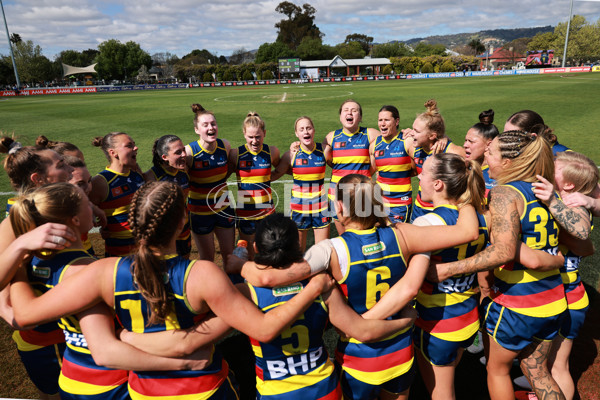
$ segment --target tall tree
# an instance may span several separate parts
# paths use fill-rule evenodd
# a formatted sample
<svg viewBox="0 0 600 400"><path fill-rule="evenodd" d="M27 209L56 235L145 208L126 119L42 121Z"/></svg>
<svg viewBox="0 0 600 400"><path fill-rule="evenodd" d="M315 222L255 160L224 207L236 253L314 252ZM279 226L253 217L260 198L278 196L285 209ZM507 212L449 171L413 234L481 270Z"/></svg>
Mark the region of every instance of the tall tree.
<svg viewBox="0 0 600 400"><path fill-rule="evenodd" d="M365 54L369 54L371 50L371 46L373 42L373 37L368 36L363 34L353 33L354 34L347 35L345 40L344 43L348 43L352 41L358 42L361 46L362 48L365 52Z"/></svg>
<svg viewBox="0 0 600 400"><path fill-rule="evenodd" d="M30 40L25 41L21 40L14 44L13 53L14 51L15 62L20 79L22 83L37 84L52 80L54 78L52 64L50 60L42 54L42 48L38 45L36 45Z"/></svg>
<svg viewBox="0 0 600 400"><path fill-rule="evenodd" d="M403 57L412 55L412 51L405 43L399 42L390 42L388 43L378 44L373 46L372 55L373 57L378 58Z"/></svg>
<svg viewBox="0 0 600 400"><path fill-rule="evenodd" d="M303 60L317 60L330 59L334 57L335 51L329 46L323 44L321 38L305 37L297 48L296 52L298 56Z"/></svg>
<svg viewBox="0 0 600 400"><path fill-rule="evenodd" d="M12 33L10 37L10 42L11 40L12 44L16 44L22 42L22 39L20 35L16 33Z"/></svg>
<svg viewBox="0 0 600 400"><path fill-rule="evenodd" d="M479 38L474 38L469 41L467 45L472 49L473 53L473 55L477 55L483 53L486 49L485 45L483 44Z"/></svg>
<svg viewBox="0 0 600 400"><path fill-rule="evenodd" d="M338 55L343 58L348 59L357 59L364 58L366 54L359 43L354 41L347 43L341 43L336 46L336 51Z"/></svg>
<svg viewBox="0 0 600 400"><path fill-rule="evenodd" d="M288 17L274 24L278 31L277 41L281 42L287 45L290 49L295 50L299 45L304 37L322 38L323 36L319 29L314 23L316 9L307 3L303 4L302 8L288 1L283 1L274 9L279 13L283 14Z"/></svg>
<svg viewBox="0 0 600 400"><path fill-rule="evenodd" d="M144 65L150 69L152 62L150 55L140 48L139 44L132 41L123 44L119 41L115 39L111 39L102 43L98 46L99 52L97 59L98 64L95 68L103 79L122 79L136 76L141 66Z"/></svg>
<svg viewBox="0 0 600 400"><path fill-rule="evenodd" d="M262 63L277 62L279 58L285 58L292 57L294 54L292 50L287 46L283 43L277 41L272 43L263 43L258 49L256 55L255 62L259 64Z"/></svg>

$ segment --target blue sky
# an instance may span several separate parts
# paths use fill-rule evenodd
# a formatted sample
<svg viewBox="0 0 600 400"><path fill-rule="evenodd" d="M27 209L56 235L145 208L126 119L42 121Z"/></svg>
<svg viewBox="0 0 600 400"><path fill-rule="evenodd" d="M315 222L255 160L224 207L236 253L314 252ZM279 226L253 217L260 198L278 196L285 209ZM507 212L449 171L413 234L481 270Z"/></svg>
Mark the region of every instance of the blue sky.
<svg viewBox="0 0 600 400"><path fill-rule="evenodd" d="M4 7L10 33L18 33L25 40L31 40L42 47L43 53L51 59L62 50L95 48L105 40L116 39L122 42L135 41L148 53L169 52L180 57L195 49L207 49L214 54L228 56L241 47L249 50L258 48L262 43L275 41L276 35L275 23L285 17L274 10L280 1L206 0L174 0L170 1L146 0L127 1L105 0L3 0ZM339 0L314 0L309 3L317 10L315 22L324 34L324 43L332 45L343 42L347 34L360 33L373 36L375 43L454 33L475 32L486 29L517 28L552 25L568 20L570 0L466 0L451 2L436 0L371 1ZM574 1L573 13L585 16L590 23L600 19L600 1ZM0 54L8 55L9 51L4 28L0 31ZM309 1L291 1L299 5Z"/></svg>

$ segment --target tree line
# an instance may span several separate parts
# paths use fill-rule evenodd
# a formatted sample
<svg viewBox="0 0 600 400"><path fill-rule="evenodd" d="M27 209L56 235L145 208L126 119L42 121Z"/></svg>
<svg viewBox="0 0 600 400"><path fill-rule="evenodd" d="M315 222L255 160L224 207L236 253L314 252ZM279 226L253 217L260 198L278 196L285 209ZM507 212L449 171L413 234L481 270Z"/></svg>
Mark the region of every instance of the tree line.
<svg viewBox="0 0 600 400"><path fill-rule="evenodd" d="M274 25L278 35L275 42L261 44L255 54L242 48L236 50L228 57L215 55L205 49L196 49L181 58L168 52L150 54L133 41L123 43L113 38L100 44L97 49L78 50L64 50L51 61L43 55L41 47L30 40L23 40L18 33L10 37L21 82L33 85L41 85L53 82L64 84L70 77L63 78L62 63L74 66L81 67L96 63L97 79L109 83L114 80L121 81L150 82L156 77L163 81L194 81L271 79L277 74L277 59L296 57L306 60L328 60L338 55L345 59L359 59L368 56L375 58L389 58L392 64L383 69L383 73L448 72L476 67L477 63L475 56L484 52L486 48L480 37L473 37L467 44L453 49L459 55L449 56L445 45L420 42L412 47L399 41L378 44L373 42L373 37L359 33L348 34L343 43L332 45L323 43L324 35L315 23L316 9L307 3L300 6L284 0L274 9L284 17ZM567 63L578 64L582 62L600 59L600 20L590 24L583 16L575 15L571 22ZM531 38L519 38L503 45L516 53L524 53L529 50L554 49L557 56L564 45L567 23L559 23L553 32L540 33ZM12 85L15 81L10 56L0 55L0 85Z"/></svg>

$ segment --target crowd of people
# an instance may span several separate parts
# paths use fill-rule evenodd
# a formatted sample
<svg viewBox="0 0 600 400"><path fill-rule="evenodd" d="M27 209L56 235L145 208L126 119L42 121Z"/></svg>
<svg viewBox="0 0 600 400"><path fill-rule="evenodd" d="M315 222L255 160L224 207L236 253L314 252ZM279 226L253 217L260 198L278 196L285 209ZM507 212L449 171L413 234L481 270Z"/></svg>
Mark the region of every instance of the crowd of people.
<svg viewBox="0 0 600 400"><path fill-rule="evenodd" d="M400 129L400 111L388 104L378 112L378 129L363 127L361 104L349 98L339 108L340 129L328 133L319 144L311 117L299 116L294 125L296 139L285 152L265 143L266 123L256 112L249 112L241 125L245 144L236 148L219 136L215 114L193 103L193 128L199 139L186 145L177 135L166 135L154 140L151 169L143 173L138 164L136 142L125 132L113 132L92 141L107 157L108 167L92 176L86 166L83 153L71 143L50 141L42 135L29 147L8 136L0 138L5 170L17 195L7 201L7 216L0 225L0 316L15 328L13 337L22 361L41 398L84 399L170 398L221 399L251 398L272 399L408 399L417 369L432 399L455 399L454 373L465 349L481 336L485 350L488 389L491 399L538 398L574 399L575 389L568 362L572 345L584 321L589 302L577 270L582 257L592 255L592 215L600 209L597 166L590 159L558 143L557 137L536 111L522 110L510 116L500 131L494 124L494 110L486 110L466 133L463 146L450 141L436 100L429 100L410 128ZM255 358L256 388L238 387L235 374L215 344L234 329L247 336ZM286 174L293 175L288 217L276 211L270 184ZM515 394L509 372L516 358L532 391ZM340 336L334 354L329 354L322 337L330 321ZM87 233L99 226L105 254L96 254ZM235 173L238 202L230 202L227 181ZM236 236L248 243L246 258L234 251ZM216 236L224 265L215 264ZM418 175L419 185L414 197L410 178ZM315 245L306 247L312 230ZM326 181L328 165L332 171L329 185ZM198 255L192 260L192 240ZM244 365L247 374L254 366Z"/></svg>

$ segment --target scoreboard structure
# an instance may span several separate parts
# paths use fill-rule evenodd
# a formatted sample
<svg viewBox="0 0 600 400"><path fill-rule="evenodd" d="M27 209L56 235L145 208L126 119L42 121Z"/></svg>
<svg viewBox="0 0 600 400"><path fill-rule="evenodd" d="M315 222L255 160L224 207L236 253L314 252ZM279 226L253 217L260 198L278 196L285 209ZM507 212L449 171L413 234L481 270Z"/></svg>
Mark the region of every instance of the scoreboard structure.
<svg viewBox="0 0 600 400"><path fill-rule="evenodd" d="M298 73L300 72L300 65L301 59L299 58L288 58L286 59L279 59L279 74L283 74Z"/></svg>

